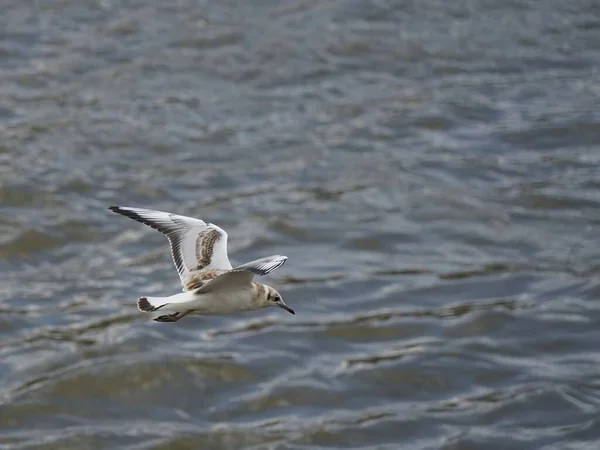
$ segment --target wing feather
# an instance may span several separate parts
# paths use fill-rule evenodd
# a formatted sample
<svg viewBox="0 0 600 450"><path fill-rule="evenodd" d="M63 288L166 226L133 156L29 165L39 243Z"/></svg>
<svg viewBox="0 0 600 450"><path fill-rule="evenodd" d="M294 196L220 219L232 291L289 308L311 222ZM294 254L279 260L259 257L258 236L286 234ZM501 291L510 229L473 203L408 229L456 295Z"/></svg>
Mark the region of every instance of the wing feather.
<svg viewBox="0 0 600 450"><path fill-rule="evenodd" d="M283 265L288 257L281 255L274 255L249 262L228 271L219 273L216 271L203 271L193 276L193 279L197 279L200 283L190 280L185 289L190 290L195 289L198 294L210 292L217 290L221 292L233 291L242 288L252 281L254 275L265 275L275 270Z"/></svg>
<svg viewBox="0 0 600 450"><path fill-rule="evenodd" d="M211 223L207 223L199 219L158 211L146 209L116 206L110 206L110 210L149 226L167 236L170 246L173 260L183 285L191 272L204 269L228 270L232 268L227 255L227 233L219 227Z"/></svg>
<svg viewBox="0 0 600 450"><path fill-rule="evenodd" d="M236 271L241 270L245 270L257 275L265 275L277 269L283 265L287 260L287 256L279 255L274 255L262 258L244 264L235 268Z"/></svg>
<svg viewBox="0 0 600 450"><path fill-rule="evenodd" d="M227 292L231 292L242 289L247 286L252 281L253 273L243 270L238 270L234 269L221 274L213 278L194 292L198 294L203 294L219 290L218 291L223 293Z"/></svg>

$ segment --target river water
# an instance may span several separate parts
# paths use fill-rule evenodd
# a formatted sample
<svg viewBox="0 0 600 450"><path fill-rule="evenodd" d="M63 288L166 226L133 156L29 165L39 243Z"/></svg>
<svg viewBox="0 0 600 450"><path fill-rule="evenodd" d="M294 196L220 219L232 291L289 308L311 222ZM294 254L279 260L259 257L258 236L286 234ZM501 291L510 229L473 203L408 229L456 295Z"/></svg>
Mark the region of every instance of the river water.
<svg viewBox="0 0 600 450"><path fill-rule="evenodd" d="M375 0L128 1L2 0L0 28L0 449L461 449L600 449L600 255L597 245L600 227L600 5L597 1ZM273 308L223 317L187 317L176 324L158 323L135 309L139 295L170 295L181 290L164 236L106 209L112 204L150 208L203 218L228 230L231 262L240 263L279 252L290 257L285 266L261 280L276 287L297 315Z"/></svg>

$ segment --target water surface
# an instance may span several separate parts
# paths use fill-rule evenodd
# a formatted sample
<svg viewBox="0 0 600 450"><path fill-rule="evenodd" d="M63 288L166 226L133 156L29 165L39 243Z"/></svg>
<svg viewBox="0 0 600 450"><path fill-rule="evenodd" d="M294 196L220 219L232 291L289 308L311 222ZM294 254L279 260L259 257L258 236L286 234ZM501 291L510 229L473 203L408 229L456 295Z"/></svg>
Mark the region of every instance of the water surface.
<svg viewBox="0 0 600 450"><path fill-rule="evenodd" d="M0 445L4 449L528 449L592 449L600 446L599 258L598 253L600 133L599 101L600 10L596 1L469 1L139 1L27 2L4 0L0 22ZM298 315L274 309L225 317L189 317L175 324L156 323L134 307L139 295L168 295L181 290L165 238L155 231L106 210L112 204L145 207L200 217L229 231L230 257L235 264L278 252L289 257L287 264L263 280L275 286Z"/></svg>

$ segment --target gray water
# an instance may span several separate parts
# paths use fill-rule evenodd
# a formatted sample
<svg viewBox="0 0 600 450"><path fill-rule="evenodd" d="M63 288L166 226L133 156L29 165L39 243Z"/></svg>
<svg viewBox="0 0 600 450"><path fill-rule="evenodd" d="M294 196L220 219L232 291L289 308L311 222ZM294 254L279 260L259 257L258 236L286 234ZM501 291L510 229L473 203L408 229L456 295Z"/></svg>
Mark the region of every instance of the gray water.
<svg viewBox="0 0 600 450"><path fill-rule="evenodd" d="M600 3L594 1L360 1L356 0L240 1L0 1L0 449L540 449L600 449L600 254L597 247L600 221ZM228 230L230 257L235 264L279 252L290 258L282 268L261 280L276 287L297 315L274 308L222 317L187 317L174 324L158 323L135 308L139 295L170 295L181 290L165 238L153 230L107 210L112 204L152 208L202 218Z"/></svg>

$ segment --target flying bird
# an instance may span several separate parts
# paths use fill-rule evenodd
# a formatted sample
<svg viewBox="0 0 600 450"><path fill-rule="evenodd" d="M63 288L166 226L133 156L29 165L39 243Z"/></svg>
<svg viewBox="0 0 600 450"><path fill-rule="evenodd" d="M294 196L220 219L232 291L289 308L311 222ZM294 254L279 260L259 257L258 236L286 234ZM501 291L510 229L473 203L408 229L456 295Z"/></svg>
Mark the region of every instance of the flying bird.
<svg viewBox="0 0 600 450"><path fill-rule="evenodd" d="M183 287L183 292L166 297L141 296L137 301L138 310L149 313L160 310L175 311L171 314L161 315L153 320L160 322L176 322L189 314L210 315L219 315L245 311L251 311L269 307L279 307L295 315L294 310L285 304L280 294L270 286L253 281L255 275L263 276L281 267L287 261L287 256L279 255L268 256L233 268L230 263L227 251L227 233L218 226L198 219L154 210L117 206L110 206L110 210L152 227L165 235L169 240L172 257Z"/></svg>

